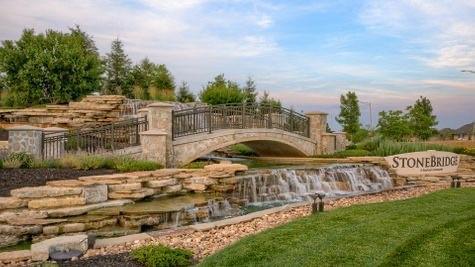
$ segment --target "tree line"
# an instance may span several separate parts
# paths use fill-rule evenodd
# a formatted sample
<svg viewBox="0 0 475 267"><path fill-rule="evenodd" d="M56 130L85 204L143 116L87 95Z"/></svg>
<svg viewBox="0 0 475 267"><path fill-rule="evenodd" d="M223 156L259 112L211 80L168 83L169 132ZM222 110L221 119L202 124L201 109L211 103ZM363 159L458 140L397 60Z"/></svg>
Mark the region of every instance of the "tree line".
<svg viewBox="0 0 475 267"><path fill-rule="evenodd" d="M426 140L438 132L434 127L438 124L437 118L433 113L433 108L430 101L427 97L420 96L413 105L408 106L405 110L391 110L379 112L379 117L376 129L376 133L383 137L397 141L406 141L414 139L422 140ZM350 91L340 96L340 112L335 120L342 126L344 131L348 134L349 139L356 143L360 142L367 137L373 129L366 129L361 126L360 119L361 113L358 98L355 92Z"/></svg>
<svg viewBox="0 0 475 267"><path fill-rule="evenodd" d="M198 96L194 96L185 80L176 88L174 77L165 64L157 64L146 58L134 65L124 49L123 43L118 39L112 41L109 53L102 57L99 53L94 41L91 36L81 30L79 26L75 26L65 33L49 29L44 33L35 33L33 29L25 29L17 41L9 40L3 41L0 50L0 92L2 105L21 107L45 104L59 104L77 100L86 95L95 92L106 94L119 94L127 97L148 100L154 100L188 102L195 102L197 97L203 102L210 104L243 103L268 103L280 106L280 102L272 98L265 92L261 99L257 99L257 89L254 81L249 77L242 87L236 82L226 79L223 74L218 75L204 86Z"/></svg>

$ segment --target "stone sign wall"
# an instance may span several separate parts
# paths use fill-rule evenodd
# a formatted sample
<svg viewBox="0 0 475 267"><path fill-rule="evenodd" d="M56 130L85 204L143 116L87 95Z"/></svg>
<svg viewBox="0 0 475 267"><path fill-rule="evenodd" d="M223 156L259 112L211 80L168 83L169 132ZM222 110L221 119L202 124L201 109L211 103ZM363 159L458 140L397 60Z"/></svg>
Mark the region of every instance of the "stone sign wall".
<svg viewBox="0 0 475 267"><path fill-rule="evenodd" d="M428 150L430 151L416 152L396 155L390 156L385 158L389 167L395 171L397 175L420 175L443 174L448 174L457 172L460 160L460 156L457 154L448 152Z"/></svg>

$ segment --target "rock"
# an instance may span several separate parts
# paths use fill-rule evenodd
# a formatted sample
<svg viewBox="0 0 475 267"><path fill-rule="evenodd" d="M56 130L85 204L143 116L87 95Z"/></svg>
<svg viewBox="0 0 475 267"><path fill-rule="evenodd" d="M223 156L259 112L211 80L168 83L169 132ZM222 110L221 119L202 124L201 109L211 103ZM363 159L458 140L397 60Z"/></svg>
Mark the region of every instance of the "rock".
<svg viewBox="0 0 475 267"><path fill-rule="evenodd" d="M14 211L6 211L0 214L0 222L7 222L13 219L21 218L32 219L43 219L48 217L48 215L46 211L40 211L30 210L24 209L26 210Z"/></svg>
<svg viewBox="0 0 475 267"><path fill-rule="evenodd" d="M48 181L47 180L46 185L54 187L81 187L88 184L83 181L71 179L67 179L69 180L62 180Z"/></svg>
<svg viewBox="0 0 475 267"><path fill-rule="evenodd" d="M229 178L233 176L234 175L226 172L218 171L213 171L209 173L208 177L211 178L216 179Z"/></svg>
<svg viewBox="0 0 475 267"><path fill-rule="evenodd" d="M30 250L16 250L18 251L14 251L4 252L0 253L0 262L8 263L13 262L17 262L30 260L32 258L32 254Z"/></svg>
<svg viewBox="0 0 475 267"><path fill-rule="evenodd" d="M133 201L129 200L111 200L113 201L109 201L95 204L91 204L83 206L75 207L64 208L49 210L45 211L47 212L47 216L53 218L81 215L93 210L110 207L114 207L121 206L126 204L133 203Z"/></svg>
<svg viewBox="0 0 475 267"><path fill-rule="evenodd" d="M108 197L111 199L132 199L136 200L141 199L154 194L156 192L152 189L148 188L144 188L142 189L137 191L127 192L112 192L108 194Z"/></svg>
<svg viewBox="0 0 475 267"><path fill-rule="evenodd" d="M248 169L249 168L245 165L239 164L210 164L212 165L208 165L204 166L204 170L212 172L224 172L234 174L237 172L243 171L247 171Z"/></svg>
<svg viewBox="0 0 475 267"><path fill-rule="evenodd" d="M183 188L191 191L205 191L207 187L206 185L202 184L197 184L191 183L193 184L185 184L184 183Z"/></svg>
<svg viewBox="0 0 475 267"><path fill-rule="evenodd" d="M85 224L87 229L99 229L108 226L112 226L117 224L117 218L109 218L111 219L106 219L98 221L86 222Z"/></svg>
<svg viewBox="0 0 475 267"><path fill-rule="evenodd" d="M233 177L229 178L225 178L219 179L219 182L225 184L229 184L233 185L238 183L238 179L236 177Z"/></svg>
<svg viewBox="0 0 475 267"><path fill-rule="evenodd" d="M50 251L59 251L78 250L85 254L88 248L88 237L84 233L80 235L68 236L61 236L50 239L45 240L31 245L32 259L34 261L46 261L49 257Z"/></svg>
<svg viewBox="0 0 475 267"><path fill-rule="evenodd" d="M178 173L172 176L175 178L178 179L184 179L192 177L193 176L189 173L187 173L181 172L183 173Z"/></svg>
<svg viewBox="0 0 475 267"><path fill-rule="evenodd" d="M216 180L205 177L193 177L188 179L187 179L183 182L186 184L202 184L208 186L208 185L212 185L217 183Z"/></svg>
<svg viewBox="0 0 475 267"><path fill-rule="evenodd" d="M12 225L46 225L58 223L66 221L65 219L34 219L27 218L17 217L8 220L8 223Z"/></svg>
<svg viewBox="0 0 475 267"><path fill-rule="evenodd" d="M0 234L0 248L5 247L11 246L16 244L21 241L25 240L25 237L20 236L12 234Z"/></svg>
<svg viewBox="0 0 475 267"><path fill-rule="evenodd" d="M174 178L170 179L156 180L149 181L146 183L146 187L155 188L159 188L167 186L172 186L177 184L178 182L176 178Z"/></svg>
<svg viewBox="0 0 475 267"><path fill-rule="evenodd" d="M176 184L178 185L167 186L163 188L163 192L166 193L176 193L181 191L182 189L182 185L180 184Z"/></svg>
<svg viewBox="0 0 475 267"><path fill-rule="evenodd" d="M93 185L87 186L83 188L83 191L81 196L86 199L86 204L93 204L107 201L108 197L108 186L106 185L100 184L102 185Z"/></svg>
<svg viewBox="0 0 475 267"><path fill-rule="evenodd" d="M26 226L4 225L0 225L0 234L5 234L24 235L38 234L42 232L42 226L40 225Z"/></svg>
<svg viewBox="0 0 475 267"><path fill-rule="evenodd" d="M48 235L56 235L60 233L60 227L58 226L47 226L43 227L43 234Z"/></svg>
<svg viewBox="0 0 475 267"><path fill-rule="evenodd" d="M68 224L64 224L62 227L63 232L66 233L77 232L81 232L86 230L86 225L83 223L70 223Z"/></svg>
<svg viewBox="0 0 475 267"><path fill-rule="evenodd" d="M71 196L73 197L51 198L35 199L28 202L28 208L33 209L45 209L50 208L65 207L72 206L85 205L87 200L83 197L77 196Z"/></svg>
<svg viewBox="0 0 475 267"><path fill-rule="evenodd" d="M154 214L154 215L131 216L124 215L119 217L119 223L122 227L131 228L137 227L139 226L146 225L151 226L160 224L161 218L162 217L158 214Z"/></svg>
<svg viewBox="0 0 475 267"><path fill-rule="evenodd" d="M0 197L0 210L3 209L12 209L17 208L26 207L28 203L26 200L13 197Z"/></svg>
<svg viewBox="0 0 475 267"><path fill-rule="evenodd" d="M183 169L158 169L160 170L153 171L151 172L153 177L157 178L173 176L174 175L180 173L184 171Z"/></svg>
<svg viewBox="0 0 475 267"><path fill-rule="evenodd" d="M235 186L231 184L222 184L220 185L212 185L211 187L214 191L221 192L231 192L233 191Z"/></svg>
<svg viewBox="0 0 475 267"><path fill-rule="evenodd" d="M126 192L140 190L142 187L141 183L127 183L127 184L109 185L108 187L111 192Z"/></svg>
<svg viewBox="0 0 475 267"><path fill-rule="evenodd" d="M25 187L17 189L11 190L10 193L13 197L22 198L38 198L55 197L75 195L80 195L82 191L82 188L70 187L60 187L42 186L37 187Z"/></svg>

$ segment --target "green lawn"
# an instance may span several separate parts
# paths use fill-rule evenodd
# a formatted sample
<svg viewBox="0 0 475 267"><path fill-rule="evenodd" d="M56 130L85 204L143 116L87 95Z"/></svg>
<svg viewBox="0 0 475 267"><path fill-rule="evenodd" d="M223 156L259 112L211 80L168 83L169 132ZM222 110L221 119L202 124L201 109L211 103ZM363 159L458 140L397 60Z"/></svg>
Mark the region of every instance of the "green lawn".
<svg viewBox="0 0 475 267"><path fill-rule="evenodd" d="M475 187L440 191L418 198L401 201L362 205L357 205L307 217L279 227L243 239L220 252L205 259L200 266L475 266Z"/></svg>

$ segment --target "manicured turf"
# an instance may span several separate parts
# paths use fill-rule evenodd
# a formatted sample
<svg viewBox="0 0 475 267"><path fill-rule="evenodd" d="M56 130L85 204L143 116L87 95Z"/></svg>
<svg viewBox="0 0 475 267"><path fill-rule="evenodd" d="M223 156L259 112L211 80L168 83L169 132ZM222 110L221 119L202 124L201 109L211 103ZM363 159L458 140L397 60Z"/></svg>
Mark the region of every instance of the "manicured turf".
<svg viewBox="0 0 475 267"><path fill-rule="evenodd" d="M216 254L205 259L200 266L354 266L475 266L475 188L463 188L439 191L422 197L408 200L362 205L357 205L307 217L244 239Z"/></svg>

